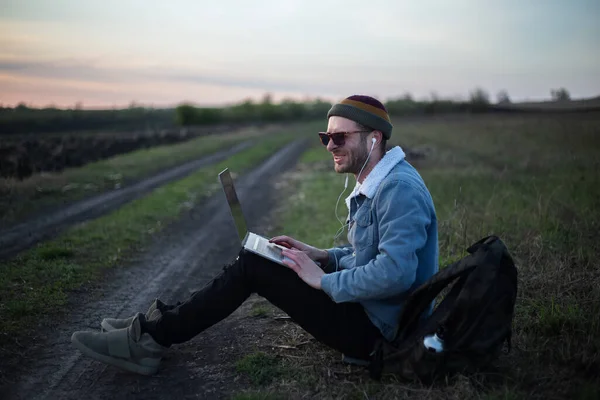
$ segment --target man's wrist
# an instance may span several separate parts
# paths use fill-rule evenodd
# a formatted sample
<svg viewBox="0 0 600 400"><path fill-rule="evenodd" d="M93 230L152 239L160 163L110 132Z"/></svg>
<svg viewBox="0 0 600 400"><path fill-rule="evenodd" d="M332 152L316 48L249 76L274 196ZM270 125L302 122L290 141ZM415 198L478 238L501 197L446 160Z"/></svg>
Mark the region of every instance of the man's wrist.
<svg viewBox="0 0 600 400"><path fill-rule="evenodd" d="M329 256L327 251L325 250L319 250L320 253L317 261L324 267L329 263Z"/></svg>

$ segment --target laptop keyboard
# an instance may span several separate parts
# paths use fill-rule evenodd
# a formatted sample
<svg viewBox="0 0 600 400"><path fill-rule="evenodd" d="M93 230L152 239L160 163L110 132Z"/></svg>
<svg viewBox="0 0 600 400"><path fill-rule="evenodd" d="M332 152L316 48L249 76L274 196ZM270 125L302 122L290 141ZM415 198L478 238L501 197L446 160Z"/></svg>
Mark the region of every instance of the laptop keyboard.
<svg viewBox="0 0 600 400"><path fill-rule="evenodd" d="M269 241L263 238L258 238L257 243L258 243L257 247L257 251L263 254L268 255L275 258L281 258L281 249L268 242Z"/></svg>

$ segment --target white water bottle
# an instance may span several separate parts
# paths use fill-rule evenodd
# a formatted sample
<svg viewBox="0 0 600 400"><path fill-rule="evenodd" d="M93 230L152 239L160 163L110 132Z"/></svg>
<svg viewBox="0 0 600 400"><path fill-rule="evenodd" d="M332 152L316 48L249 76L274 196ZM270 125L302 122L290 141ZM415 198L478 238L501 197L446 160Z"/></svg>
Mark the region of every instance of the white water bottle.
<svg viewBox="0 0 600 400"><path fill-rule="evenodd" d="M444 342L442 336L441 329L437 332L432 335L425 336L423 343L426 349L430 352L436 353L440 353L444 351ZM437 334L440 333L440 335Z"/></svg>

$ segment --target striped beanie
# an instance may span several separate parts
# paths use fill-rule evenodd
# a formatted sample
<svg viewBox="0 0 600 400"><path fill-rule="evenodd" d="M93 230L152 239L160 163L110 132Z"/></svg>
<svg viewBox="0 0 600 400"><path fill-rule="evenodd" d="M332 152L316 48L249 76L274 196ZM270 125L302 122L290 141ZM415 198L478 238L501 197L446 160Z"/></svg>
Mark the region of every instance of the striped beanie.
<svg viewBox="0 0 600 400"><path fill-rule="evenodd" d="M393 127L387 111L384 105L373 97L361 95L353 95L334 105L328 112L327 117L338 116L346 118L372 129L381 131L387 140L391 137Z"/></svg>

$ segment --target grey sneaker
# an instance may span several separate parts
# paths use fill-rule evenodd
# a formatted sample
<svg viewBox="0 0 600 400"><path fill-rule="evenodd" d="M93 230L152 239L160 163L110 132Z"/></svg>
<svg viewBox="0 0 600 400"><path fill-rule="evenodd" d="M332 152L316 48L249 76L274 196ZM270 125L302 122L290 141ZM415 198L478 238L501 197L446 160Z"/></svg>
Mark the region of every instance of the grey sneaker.
<svg viewBox="0 0 600 400"><path fill-rule="evenodd" d="M112 365L128 371L144 375L151 375L157 372L163 355L167 348L155 342L148 333L141 334L140 317L144 316L140 313L134 317L129 327L105 332L82 331L74 332L71 338L73 345L85 355L103 363Z"/></svg>
<svg viewBox="0 0 600 400"><path fill-rule="evenodd" d="M113 330L126 328L130 326L135 316L124 319L106 318L102 320L101 325L101 331L104 332L112 331ZM159 305L165 305L160 300L156 299L150 306L145 315L147 321L158 319L161 315Z"/></svg>

